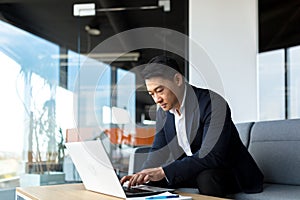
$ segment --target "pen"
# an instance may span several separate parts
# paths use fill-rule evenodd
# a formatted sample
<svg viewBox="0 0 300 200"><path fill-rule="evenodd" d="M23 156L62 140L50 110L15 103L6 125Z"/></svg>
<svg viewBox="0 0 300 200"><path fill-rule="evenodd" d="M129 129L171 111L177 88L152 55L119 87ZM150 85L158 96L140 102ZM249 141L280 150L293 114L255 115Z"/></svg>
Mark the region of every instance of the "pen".
<svg viewBox="0 0 300 200"><path fill-rule="evenodd" d="M179 196L178 193L177 195L173 195L163 196L158 196L146 197L146 200L150 200L161 199L176 198L180 197Z"/></svg>

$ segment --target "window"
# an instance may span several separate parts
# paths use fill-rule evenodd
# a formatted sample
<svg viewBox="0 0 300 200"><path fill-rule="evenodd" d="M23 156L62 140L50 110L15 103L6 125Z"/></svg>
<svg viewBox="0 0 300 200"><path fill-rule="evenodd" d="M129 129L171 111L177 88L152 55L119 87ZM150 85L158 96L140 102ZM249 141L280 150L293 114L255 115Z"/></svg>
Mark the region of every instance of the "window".
<svg viewBox="0 0 300 200"><path fill-rule="evenodd" d="M130 133L135 133L135 125L136 119L135 121L136 109L136 101L135 92L136 90L135 85L136 85L135 80L135 74L132 72L122 69L118 69L117 72L117 107L122 108L128 111L130 119L130 122L124 126L126 131Z"/></svg>
<svg viewBox="0 0 300 200"><path fill-rule="evenodd" d="M283 119L300 118L300 108L299 104L300 98L300 46L290 47L292 48L278 50L262 53L259 56L259 112L260 116L259 119L262 120Z"/></svg>
<svg viewBox="0 0 300 200"><path fill-rule="evenodd" d="M93 128L97 133L97 129L103 130L109 127L104 122L108 121L107 116L103 115L103 107L111 107L111 67L101 61L86 57L81 55L80 57L73 52L69 51L69 57L70 59L68 69L68 86L75 94L75 110L77 110L75 114L75 119L78 128Z"/></svg>
<svg viewBox="0 0 300 200"><path fill-rule="evenodd" d="M285 119L285 82L284 73L285 75L284 66L285 61L284 58L284 50L278 50L259 54L258 60L259 62L258 75L259 97L259 120L264 120Z"/></svg>
<svg viewBox="0 0 300 200"><path fill-rule="evenodd" d="M289 98L289 108L288 106L289 112L289 118L299 118L300 116L300 66L300 46L296 46L298 47L289 48L287 52L288 52L289 70L288 76L289 78L289 86L288 90Z"/></svg>
<svg viewBox="0 0 300 200"><path fill-rule="evenodd" d="M57 143L62 138L66 128L73 125L68 119L68 114L62 112L62 108L68 112L72 107L73 94L63 88L59 87L59 70L60 72L59 46L29 33L12 26L0 20L0 34L1 44L0 48L1 78L1 85L4 96L1 101L1 119L5 119L5 123L1 124L1 135L3 139L0 142L0 188L19 186L19 175L28 172L36 173L45 170L45 163L49 161L54 162L59 162L58 151L59 147ZM39 162L39 167L33 164Z"/></svg>

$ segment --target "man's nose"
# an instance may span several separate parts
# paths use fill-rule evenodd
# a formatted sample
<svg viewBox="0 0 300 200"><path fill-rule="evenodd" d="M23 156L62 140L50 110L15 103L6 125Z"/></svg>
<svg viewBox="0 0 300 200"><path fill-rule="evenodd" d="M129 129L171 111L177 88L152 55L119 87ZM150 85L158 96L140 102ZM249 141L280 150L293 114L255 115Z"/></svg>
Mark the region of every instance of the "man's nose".
<svg viewBox="0 0 300 200"><path fill-rule="evenodd" d="M155 93L153 97L156 104L157 104L163 101L162 100L162 99L160 95L156 94Z"/></svg>

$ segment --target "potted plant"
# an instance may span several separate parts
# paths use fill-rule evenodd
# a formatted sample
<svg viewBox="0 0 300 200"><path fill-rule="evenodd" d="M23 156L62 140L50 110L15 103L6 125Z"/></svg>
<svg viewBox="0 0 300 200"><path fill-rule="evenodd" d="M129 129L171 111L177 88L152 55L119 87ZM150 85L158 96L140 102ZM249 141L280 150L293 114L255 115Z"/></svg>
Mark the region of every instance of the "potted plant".
<svg viewBox="0 0 300 200"><path fill-rule="evenodd" d="M28 138L27 147L27 157L25 165L25 173L20 176L20 185L25 186L42 185L64 183L65 179L65 176L63 172L64 146L64 139L61 128L57 126L56 115L56 102L55 100L56 86L44 80L42 84L32 86L31 81L32 75L27 75L25 81L27 89L24 95L25 100L24 103L25 110L28 118L27 122L28 122L27 128L24 135Z"/></svg>

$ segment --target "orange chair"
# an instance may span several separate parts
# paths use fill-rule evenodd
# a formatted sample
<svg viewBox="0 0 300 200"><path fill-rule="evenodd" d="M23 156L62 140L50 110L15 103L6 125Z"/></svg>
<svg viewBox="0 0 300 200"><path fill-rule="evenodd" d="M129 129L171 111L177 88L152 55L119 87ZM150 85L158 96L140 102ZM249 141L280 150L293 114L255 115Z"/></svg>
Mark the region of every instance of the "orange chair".
<svg viewBox="0 0 300 200"><path fill-rule="evenodd" d="M131 137L132 142L130 143L134 146L148 146L152 145L154 139L155 133L155 128L153 127L144 127L142 128L136 128L136 134Z"/></svg>
<svg viewBox="0 0 300 200"><path fill-rule="evenodd" d="M66 130L66 142L75 142L89 140L94 139L95 135L96 134L94 133L99 131L95 128L71 128Z"/></svg>

